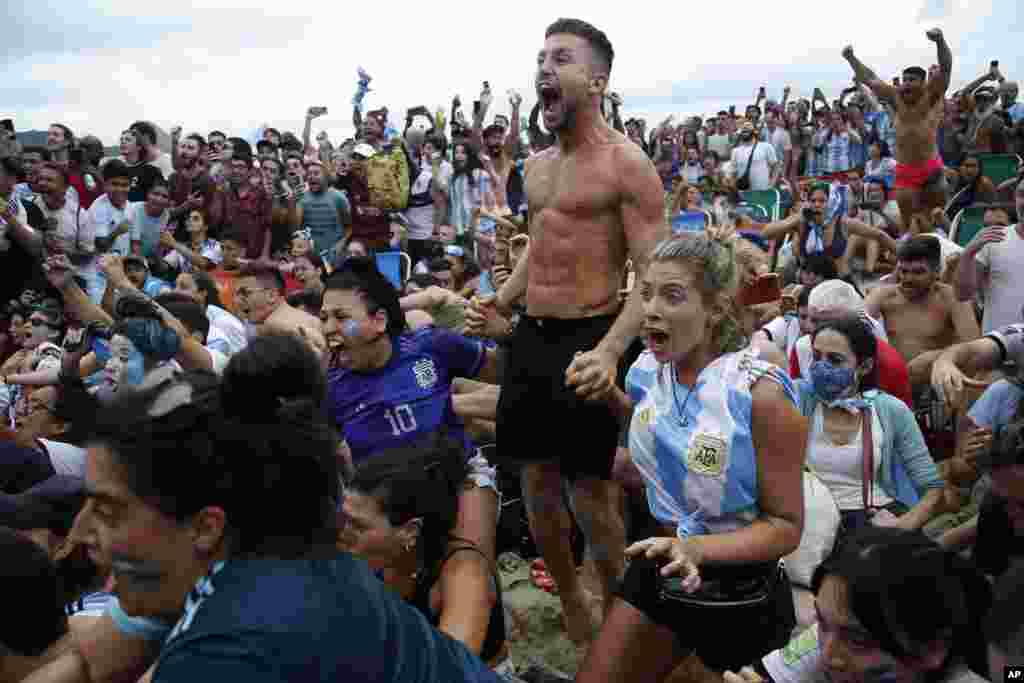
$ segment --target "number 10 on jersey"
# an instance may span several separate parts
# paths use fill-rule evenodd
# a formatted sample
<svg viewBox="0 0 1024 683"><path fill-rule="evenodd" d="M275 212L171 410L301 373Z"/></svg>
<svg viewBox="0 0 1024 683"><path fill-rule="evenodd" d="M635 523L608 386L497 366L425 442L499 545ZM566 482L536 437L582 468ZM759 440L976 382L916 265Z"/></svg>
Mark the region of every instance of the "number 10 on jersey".
<svg viewBox="0 0 1024 683"><path fill-rule="evenodd" d="M385 411L385 416L392 430L393 436L398 436L415 431L417 427L415 416L411 408L408 404L402 404Z"/></svg>

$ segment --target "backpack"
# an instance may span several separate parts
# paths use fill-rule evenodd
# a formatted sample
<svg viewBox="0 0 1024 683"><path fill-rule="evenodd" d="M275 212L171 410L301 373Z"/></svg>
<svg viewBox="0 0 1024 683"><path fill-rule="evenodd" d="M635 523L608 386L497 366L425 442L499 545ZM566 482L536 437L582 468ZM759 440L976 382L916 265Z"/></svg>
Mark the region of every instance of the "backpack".
<svg viewBox="0 0 1024 683"><path fill-rule="evenodd" d="M366 161L366 177L371 205L385 211L402 211L408 206L413 178L413 173L418 173L418 169L411 162L401 142L397 141Z"/></svg>

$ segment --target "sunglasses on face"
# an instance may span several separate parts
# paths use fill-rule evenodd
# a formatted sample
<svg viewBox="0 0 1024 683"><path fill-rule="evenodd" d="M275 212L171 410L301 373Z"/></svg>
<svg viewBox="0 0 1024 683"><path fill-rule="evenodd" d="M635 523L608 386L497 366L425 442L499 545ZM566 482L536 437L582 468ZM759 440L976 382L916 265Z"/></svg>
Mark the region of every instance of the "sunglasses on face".
<svg viewBox="0 0 1024 683"><path fill-rule="evenodd" d="M38 327L42 326L53 327L47 320L39 318L31 318L30 322L33 327Z"/></svg>

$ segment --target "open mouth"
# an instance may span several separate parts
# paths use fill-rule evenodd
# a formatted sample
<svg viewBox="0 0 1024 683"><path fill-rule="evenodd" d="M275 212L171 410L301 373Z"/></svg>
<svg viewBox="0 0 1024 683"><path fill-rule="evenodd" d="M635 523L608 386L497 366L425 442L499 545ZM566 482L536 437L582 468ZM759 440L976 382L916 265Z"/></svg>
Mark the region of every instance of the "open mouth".
<svg viewBox="0 0 1024 683"><path fill-rule="evenodd" d="M561 95L559 89L547 83L540 83L537 88L537 92L542 104L543 112L549 114L554 112L561 100Z"/></svg>
<svg viewBox="0 0 1024 683"><path fill-rule="evenodd" d="M662 330L649 328L644 331L648 349L653 352L664 351L668 346L670 339L670 335Z"/></svg>

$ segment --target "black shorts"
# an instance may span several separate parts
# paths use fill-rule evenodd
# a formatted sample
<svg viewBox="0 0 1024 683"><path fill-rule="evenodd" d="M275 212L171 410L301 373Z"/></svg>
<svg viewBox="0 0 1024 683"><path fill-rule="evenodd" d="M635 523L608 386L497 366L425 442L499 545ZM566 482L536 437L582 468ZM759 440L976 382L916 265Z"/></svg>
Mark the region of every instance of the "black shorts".
<svg viewBox="0 0 1024 683"><path fill-rule="evenodd" d="M645 614L652 621L673 631L681 647L700 657L708 668L719 672L727 670L736 671L757 661L767 653L785 646L790 640L796 621L791 588L784 575L780 576L766 599L754 605L736 606L708 606L679 603L661 598L661 578L658 573L659 565L655 561L639 558L632 561L615 595ZM780 570L777 563L702 568L702 577L726 580L732 575L738 579Z"/></svg>
<svg viewBox="0 0 1024 683"><path fill-rule="evenodd" d="M521 464L558 462L563 476L572 481L583 477L610 480L620 426L611 408L604 403L590 404L577 397L574 390L565 386L565 373L576 353L592 350L605 336L618 316L606 316L575 320L522 317L510 341L498 405L496 422L497 462Z"/></svg>

